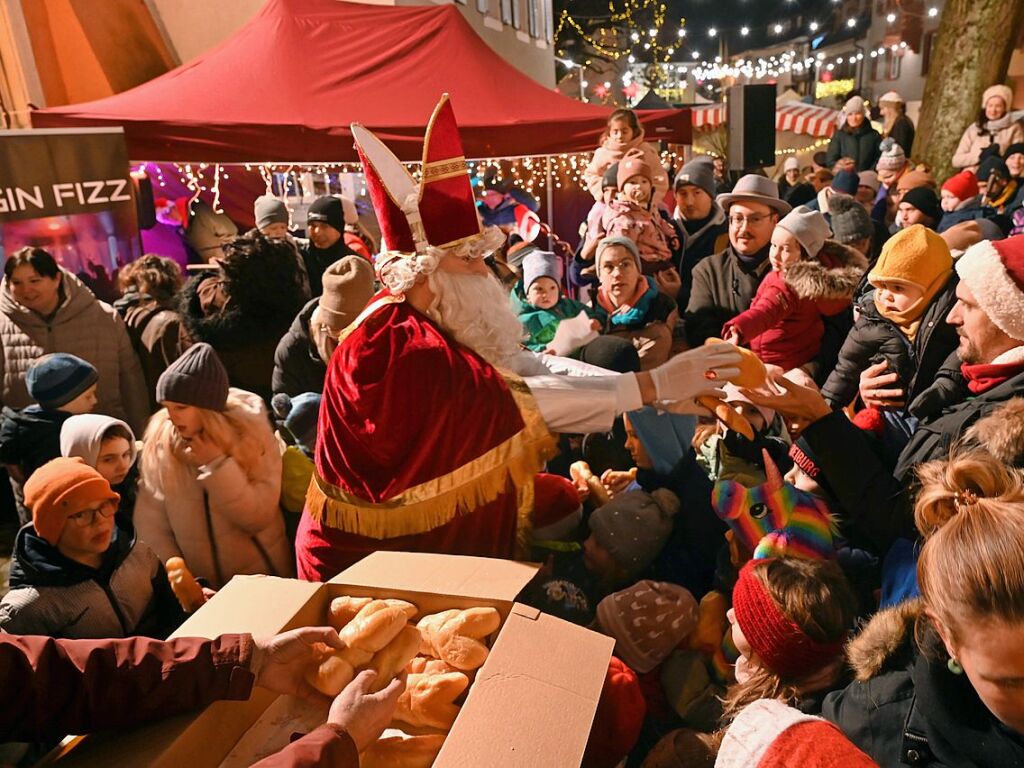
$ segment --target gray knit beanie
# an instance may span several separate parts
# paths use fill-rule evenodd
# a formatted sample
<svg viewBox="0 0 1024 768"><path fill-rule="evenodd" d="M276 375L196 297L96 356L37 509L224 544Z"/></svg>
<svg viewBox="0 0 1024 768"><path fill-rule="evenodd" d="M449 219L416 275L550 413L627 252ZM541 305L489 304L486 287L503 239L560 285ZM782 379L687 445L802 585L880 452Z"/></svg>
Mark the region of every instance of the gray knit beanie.
<svg viewBox="0 0 1024 768"><path fill-rule="evenodd" d="M197 343L190 347L161 374L156 384L156 400L161 403L168 401L219 412L225 411L229 385L227 372L212 346L206 343Z"/></svg>
<svg viewBox="0 0 1024 768"><path fill-rule="evenodd" d="M804 250L808 258L815 258L827 239L832 235L828 223L822 214L805 206L798 206L778 222L777 227L784 229L794 236Z"/></svg>
<svg viewBox="0 0 1024 768"><path fill-rule="evenodd" d="M639 251L635 241L625 236L604 237L598 244L596 250L595 262L598 269L600 269L601 259L602 255L607 248L617 246L624 248L631 254L636 262L638 269L641 268L641 259Z"/></svg>
<svg viewBox="0 0 1024 768"><path fill-rule="evenodd" d="M254 204L254 211L256 227L261 230L265 227L277 223L289 224L289 216L287 208L284 202L272 196L264 195L257 198Z"/></svg>
<svg viewBox="0 0 1024 768"><path fill-rule="evenodd" d="M829 200L829 209L834 240L846 245L865 239L871 238L874 233L874 227L867 211L861 203L850 197L843 195L833 195Z"/></svg>
<svg viewBox="0 0 1024 768"><path fill-rule="evenodd" d="M562 278L562 262L555 253L537 249L527 255L522 264L524 290L528 291L533 282L542 277L548 277L558 284Z"/></svg>
<svg viewBox="0 0 1024 768"><path fill-rule="evenodd" d="M709 157L702 157L690 161L683 166L674 178L674 190L678 190L687 185L693 185L703 190L714 200L716 193L716 185L714 177L714 167L713 160Z"/></svg>
<svg viewBox="0 0 1024 768"><path fill-rule="evenodd" d="M639 574L656 559L670 536L673 525L673 519L680 507L678 498L668 489L658 489L649 494L642 491L631 491L616 497L606 504L594 511L589 520L589 526L599 545L609 552L618 565L631 577Z"/></svg>

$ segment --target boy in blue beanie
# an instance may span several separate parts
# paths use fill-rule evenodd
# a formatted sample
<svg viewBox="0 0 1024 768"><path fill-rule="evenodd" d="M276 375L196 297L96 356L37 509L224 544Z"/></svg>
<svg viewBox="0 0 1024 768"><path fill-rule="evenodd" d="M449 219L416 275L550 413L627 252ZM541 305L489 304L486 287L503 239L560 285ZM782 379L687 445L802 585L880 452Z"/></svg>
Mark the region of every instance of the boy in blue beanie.
<svg viewBox="0 0 1024 768"><path fill-rule="evenodd" d="M27 389L35 403L17 411L4 406L0 426L0 457L15 485L17 499L20 485L38 468L52 459L60 457L60 432L63 424L71 415L90 413L95 406L98 375L96 368L88 362L74 355L63 353L43 355L31 365L26 374ZM19 517L24 512L19 507Z"/></svg>

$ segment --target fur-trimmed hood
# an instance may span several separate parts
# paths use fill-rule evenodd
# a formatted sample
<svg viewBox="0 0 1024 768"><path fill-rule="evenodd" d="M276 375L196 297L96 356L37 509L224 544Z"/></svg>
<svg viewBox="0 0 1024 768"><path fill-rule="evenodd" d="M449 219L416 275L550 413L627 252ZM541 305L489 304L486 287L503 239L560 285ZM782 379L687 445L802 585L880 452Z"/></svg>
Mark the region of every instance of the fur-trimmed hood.
<svg viewBox="0 0 1024 768"><path fill-rule="evenodd" d="M861 280L868 268L868 261L859 251L833 240L827 240L815 258L802 260L787 268L785 281L796 293L801 298L811 300L827 300L852 299Z"/></svg>
<svg viewBox="0 0 1024 768"><path fill-rule="evenodd" d="M1013 398L994 410L970 427L965 436L965 443L983 448L1001 462L1020 468L1024 468L1024 398Z"/></svg>
<svg viewBox="0 0 1024 768"><path fill-rule="evenodd" d="M857 636L848 643L846 650L847 659L857 681L866 681L884 672L905 668L910 662L914 654L914 630L916 622L924 610L920 599L913 599L881 611L874 615Z"/></svg>

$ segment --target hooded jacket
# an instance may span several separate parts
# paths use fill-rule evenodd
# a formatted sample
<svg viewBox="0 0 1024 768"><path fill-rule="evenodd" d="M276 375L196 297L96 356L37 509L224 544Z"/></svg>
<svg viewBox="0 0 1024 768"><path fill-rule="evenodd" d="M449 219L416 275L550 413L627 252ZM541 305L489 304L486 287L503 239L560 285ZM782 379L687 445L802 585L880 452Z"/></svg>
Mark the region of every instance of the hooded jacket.
<svg viewBox="0 0 1024 768"><path fill-rule="evenodd" d="M184 464L157 435L147 441L146 450L156 449L160 465L169 469L159 477L147 477L144 472L135 511L135 521L140 535L164 562L174 556L183 557L195 575L204 577L218 590L236 574L267 574L287 577L294 573L294 558L285 535L283 516L279 507L282 472L281 451L269 423L265 406L256 394L231 389L229 408L238 408L246 430L253 430L263 451L254 468L248 475L234 458L226 456L198 469ZM160 411L153 418L159 432L157 420L167 420L166 411Z"/></svg>
<svg viewBox="0 0 1024 768"><path fill-rule="evenodd" d="M304 266L309 287L309 296L316 299L323 293L323 274L331 264L348 255L359 255L347 243L343 232L342 237L333 245L326 249L317 248L309 239L295 238L295 243Z"/></svg>
<svg viewBox="0 0 1024 768"><path fill-rule="evenodd" d="M59 455L65 457L80 457L91 467L96 468L102 445L103 434L112 426L118 425L133 433L126 423L118 419L99 414L86 414L72 416L63 422L59 437ZM131 466L124 480L110 487L121 496L116 517L125 526L132 521L138 490L139 475L137 461L139 444L133 437L130 441Z"/></svg>
<svg viewBox="0 0 1024 768"><path fill-rule="evenodd" d="M10 292L6 277L0 284L0 375L2 379L2 403L7 407L21 409L33 402L25 385L25 375L32 362L45 354L59 352L75 354L95 366L99 375L95 411L109 414L127 421L137 432L142 430L149 415L149 400L142 370L123 321L111 306L97 299L77 277L62 269L62 299L53 317L48 320L16 302Z"/></svg>
<svg viewBox="0 0 1024 768"><path fill-rule="evenodd" d="M914 640L914 626L923 610L917 599L877 613L848 647L847 656L857 679L843 690L830 694L824 701L822 716L839 726L850 740L884 768L899 768L906 766L1001 768L1024 765L1024 738L999 723L980 700L966 675L955 675L947 669L945 651L933 631L926 632L927 653L920 651Z"/></svg>
<svg viewBox="0 0 1024 768"><path fill-rule="evenodd" d="M170 587L163 566L150 548L138 540L131 527L115 526L111 543L98 570L66 557L55 547L37 535L33 526L29 523L17 533L11 565L10 590L0 603L0 628L9 633L79 639L145 635L163 639L184 620L185 616Z"/></svg>
<svg viewBox="0 0 1024 768"><path fill-rule="evenodd" d="M899 373L899 386L905 390L908 404L936 381L936 376L949 356L958 346L957 330L944 321L957 301L955 293L959 278L954 271L943 288L936 294L922 316L918 331L912 343L894 323L882 316L875 305L873 289L857 303L860 315L842 346L837 364L822 389L822 394L833 407L845 407L857 396L860 374L870 365L885 360L888 364L888 371Z"/></svg>
<svg viewBox="0 0 1024 768"><path fill-rule="evenodd" d="M837 314L847 308L860 280L868 266L866 258L857 251L834 241L827 240L815 258L801 260L788 268L785 275L773 270L762 281L749 309L727 322L722 331L735 328L763 362L788 370L808 363L819 354L825 328L823 317Z"/></svg>
<svg viewBox="0 0 1024 768"><path fill-rule="evenodd" d="M272 378L272 389L274 394L285 393L292 397L307 392L322 392L327 369L326 365L320 357L310 333L310 324L312 316L319 304L319 298L310 301L302 308L287 331L277 344L274 355L274 366Z"/></svg>

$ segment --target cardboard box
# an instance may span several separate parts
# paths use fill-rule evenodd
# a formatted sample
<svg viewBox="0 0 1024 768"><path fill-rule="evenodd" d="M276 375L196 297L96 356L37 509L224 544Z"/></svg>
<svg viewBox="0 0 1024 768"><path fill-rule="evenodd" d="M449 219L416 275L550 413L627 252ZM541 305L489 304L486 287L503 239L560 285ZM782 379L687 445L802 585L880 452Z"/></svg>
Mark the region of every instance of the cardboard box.
<svg viewBox="0 0 1024 768"><path fill-rule="evenodd" d="M231 631L267 635L295 627L324 624L330 600L340 595L402 598L415 603L423 615L451 608L494 606L504 620L489 654L435 763L436 768L578 767L583 754L615 641L513 601L535 572L535 566L496 559L418 553L376 552L324 584L258 576L233 578L213 599L181 626L174 636L214 637ZM125 733L96 735L75 740L48 762L62 766L151 766L155 768L216 768L278 696L256 688L247 702L218 702L195 714L176 717Z"/></svg>

